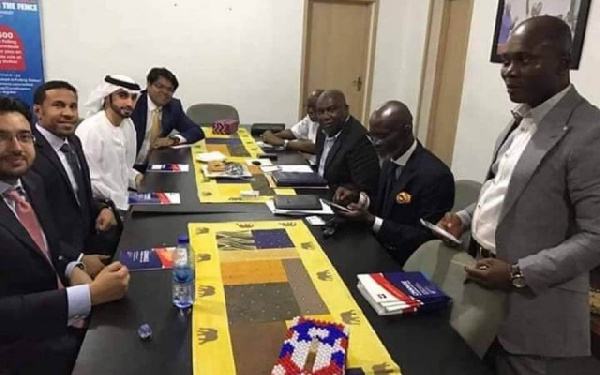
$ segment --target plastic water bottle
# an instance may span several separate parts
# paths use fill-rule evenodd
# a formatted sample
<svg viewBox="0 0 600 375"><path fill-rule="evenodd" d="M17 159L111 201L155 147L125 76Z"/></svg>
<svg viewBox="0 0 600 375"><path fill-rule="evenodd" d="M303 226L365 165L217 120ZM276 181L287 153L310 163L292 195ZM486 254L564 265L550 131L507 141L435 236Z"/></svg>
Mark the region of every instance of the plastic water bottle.
<svg viewBox="0 0 600 375"><path fill-rule="evenodd" d="M173 277L172 292L173 304L180 309L185 309L191 307L194 301L195 290L194 256L189 244L189 237L181 235L178 240L178 244L173 255Z"/></svg>

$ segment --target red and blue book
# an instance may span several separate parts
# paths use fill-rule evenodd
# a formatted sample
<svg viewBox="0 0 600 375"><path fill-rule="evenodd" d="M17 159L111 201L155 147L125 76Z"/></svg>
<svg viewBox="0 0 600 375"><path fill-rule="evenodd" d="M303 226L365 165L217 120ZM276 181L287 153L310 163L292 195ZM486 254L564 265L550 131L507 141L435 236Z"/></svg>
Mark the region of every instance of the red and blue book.
<svg viewBox="0 0 600 375"><path fill-rule="evenodd" d="M180 193L169 193L155 192L153 193L131 193L128 198L128 203L132 205L141 205L145 204L150 205L167 205L180 204Z"/></svg>
<svg viewBox="0 0 600 375"><path fill-rule="evenodd" d="M363 296L373 307L379 315L390 315L413 314L420 312L433 311L445 308L450 304L451 300L444 292L420 272L401 272L360 274L358 276L358 288Z"/></svg>
<svg viewBox="0 0 600 375"><path fill-rule="evenodd" d="M157 164L155 165L149 165L147 171L150 172L175 173L189 172L189 165L187 164Z"/></svg>
<svg viewBox="0 0 600 375"><path fill-rule="evenodd" d="M119 261L130 270L140 270L163 269L171 269L173 266L173 253L174 247L162 247L158 248L122 250L119 255Z"/></svg>

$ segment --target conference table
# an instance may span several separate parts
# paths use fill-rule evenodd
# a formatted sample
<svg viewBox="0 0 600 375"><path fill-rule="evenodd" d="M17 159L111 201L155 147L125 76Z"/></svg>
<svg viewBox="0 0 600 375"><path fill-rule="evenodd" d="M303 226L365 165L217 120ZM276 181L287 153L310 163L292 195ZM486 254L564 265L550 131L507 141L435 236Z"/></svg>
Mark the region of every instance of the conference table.
<svg viewBox="0 0 600 375"><path fill-rule="evenodd" d="M123 300L95 307L91 316L90 326L80 351L74 371L76 375L143 374L147 375L170 374L192 375L192 331L191 312L181 312L171 304L171 270L152 270L147 271L132 271L129 291ZM447 375L492 374L449 324L449 311L410 316L380 317L356 289L358 273L397 271L400 267L375 240L369 228L347 223L338 228L332 237L324 238L321 227L307 225L329 258L380 339L404 375ZM181 204L176 206L135 207L125 224L118 250L174 245L179 235L187 232L187 223L202 222L212 223L234 221L277 220L263 203L202 204L198 201L190 149L154 151L149 162L155 164L177 163L190 165L190 173L147 173L144 179L143 191L181 192ZM296 152L279 152L278 164L305 164L304 158ZM152 338L143 341L136 332L144 322L152 328ZM200 361L212 358L196 358Z"/></svg>

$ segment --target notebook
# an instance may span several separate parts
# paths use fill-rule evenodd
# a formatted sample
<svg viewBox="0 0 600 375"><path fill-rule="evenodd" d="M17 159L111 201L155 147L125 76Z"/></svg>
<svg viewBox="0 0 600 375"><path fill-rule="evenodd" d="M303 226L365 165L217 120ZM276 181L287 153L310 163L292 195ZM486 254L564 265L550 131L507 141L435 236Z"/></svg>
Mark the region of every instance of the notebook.
<svg viewBox="0 0 600 375"><path fill-rule="evenodd" d="M285 187L304 186L327 186L327 181L325 180L315 172L308 173L300 172L292 172L274 171L272 173L272 177L275 182L277 186Z"/></svg>
<svg viewBox="0 0 600 375"><path fill-rule="evenodd" d="M274 197L274 204L276 209L283 210L321 210L322 208L321 204L318 197L314 195L281 195Z"/></svg>

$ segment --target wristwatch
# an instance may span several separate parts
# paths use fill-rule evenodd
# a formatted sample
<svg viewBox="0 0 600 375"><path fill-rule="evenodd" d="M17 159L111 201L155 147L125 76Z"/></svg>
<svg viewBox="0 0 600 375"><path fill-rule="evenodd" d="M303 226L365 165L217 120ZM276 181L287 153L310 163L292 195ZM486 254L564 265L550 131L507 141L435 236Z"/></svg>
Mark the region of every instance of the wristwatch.
<svg viewBox="0 0 600 375"><path fill-rule="evenodd" d="M527 286L527 285L524 274L522 272L518 264L519 263L515 263L510 266L510 275L511 283L515 288L520 289L521 289Z"/></svg>
<svg viewBox="0 0 600 375"><path fill-rule="evenodd" d="M174 141L173 146L175 146L179 144L180 142L180 138L174 135L170 135L172 136L169 136L169 140L170 139Z"/></svg>

